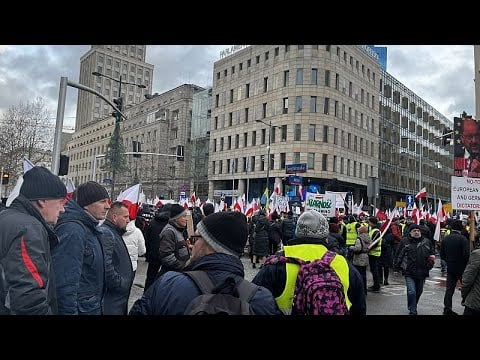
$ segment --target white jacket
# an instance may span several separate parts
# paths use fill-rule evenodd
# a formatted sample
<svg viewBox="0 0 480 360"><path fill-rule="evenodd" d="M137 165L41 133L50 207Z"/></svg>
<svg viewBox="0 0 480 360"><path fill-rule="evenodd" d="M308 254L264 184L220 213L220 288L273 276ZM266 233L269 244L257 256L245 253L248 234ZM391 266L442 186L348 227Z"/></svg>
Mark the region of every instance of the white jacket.
<svg viewBox="0 0 480 360"><path fill-rule="evenodd" d="M138 256L142 256L146 253L145 240L142 231L135 226L135 220L132 220L127 224L126 231L123 235L123 239L125 243L129 253L130 257L132 263L133 271L136 271L137 267Z"/></svg>

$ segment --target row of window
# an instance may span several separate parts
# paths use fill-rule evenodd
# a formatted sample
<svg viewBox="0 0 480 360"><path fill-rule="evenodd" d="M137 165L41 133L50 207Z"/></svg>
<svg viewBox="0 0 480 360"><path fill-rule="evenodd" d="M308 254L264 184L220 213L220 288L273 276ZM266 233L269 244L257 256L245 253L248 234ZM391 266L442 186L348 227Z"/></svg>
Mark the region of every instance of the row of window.
<svg viewBox="0 0 480 360"><path fill-rule="evenodd" d="M375 96L369 92L360 87L354 86L352 81L349 81L348 88L348 96L363 104L374 109ZM251 83L247 83L237 88L237 93L236 100L239 101L250 98L251 94L259 94L255 90L259 90L259 80L251 86ZM335 89L347 95L346 81L344 78L341 85L340 73L335 73ZM215 108L226 105L226 92L215 94ZM296 71L296 81L295 85L304 85L304 69L299 67ZM318 68L312 68L310 74L310 85L318 85ZM289 87L290 70L283 70L283 78L282 87ZM269 83L271 84L272 80L269 81L269 77L265 76L263 79L263 84L262 89L263 93L267 93L269 89ZM325 70L324 77L324 86L330 87L330 70ZM235 89L230 89L229 94L229 103L232 104L235 100ZM273 89L279 88L278 79L279 73L274 75L274 80ZM244 97L242 97L242 91L244 88Z"/></svg>
<svg viewBox="0 0 480 360"><path fill-rule="evenodd" d="M341 130L335 127L333 130L333 143L347 149L374 157L374 142ZM240 148L240 133L233 136L229 136L213 139L213 152L215 152ZM308 141L317 141L317 126L311 123L308 127ZM293 141L301 141L302 128L301 124L294 124ZM329 138L329 126L323 125L322 142L327 144L331 141ZM283 125L279 128L280 132L280 142L287 142L287 125ZM268 138L267 129L260 130L260 145L265 145ZM272 145L276 142L276 127L272 127L269 140ZM251 140L251 146L257 146L257 131L252 131L250 136ZM248 147L248 132L243 132L243 148Z"/></svg>
<svg viewBox="0 0 480 360"><path fill-rule="evenodd" d="M253 171L263 171L267 170L268 162L264 154L259 156L243 157L243 167L238 167L239 159L228 159L224 162L224 160L212 161L212 175L243 173L247 174ZM370 176L373 176L374 169L373 165L369 165L334 155L332 165L331 171L339 174L368 179L370 169ZM285 169L286 161L286 153L280 153L279 158L278 168L275 168L275 157L271 154L270 165L270 170L278 170ZM315 170L315 163L316 153L307 153L307 170ZM321 165L321 171L328 171L328 154L322 154ZM300 153L296 151L293 155L292 163L300 163ZM256 162L257 157L259 160L259 166L257 169Z"/></svg>

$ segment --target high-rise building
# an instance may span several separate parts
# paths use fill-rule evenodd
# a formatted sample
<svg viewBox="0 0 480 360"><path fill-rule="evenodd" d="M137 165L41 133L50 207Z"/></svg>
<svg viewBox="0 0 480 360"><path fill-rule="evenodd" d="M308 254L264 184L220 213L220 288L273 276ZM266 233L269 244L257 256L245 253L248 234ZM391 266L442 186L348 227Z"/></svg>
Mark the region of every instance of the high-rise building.
<svg viewBox="0 0 480 360"><path fill-rule="evenodd" d="M90 50L80 58L80 76L79 83L95 90L110 100L119 96L119 81L113 81L107 77L123 81L121 89L125 107L133 106L144 100L144 94L151 94L152 86L154 65L145 62L146 52L146 45L92 45ZM76 123L75 130L77 131L95 123L110 116L113 109L104 100L93 94L83 91L78 92ZM127 82L135 84L145 85L145 89L132 85L123 84ZM98 72L106 76L94 76L91 72Z"/></svg>

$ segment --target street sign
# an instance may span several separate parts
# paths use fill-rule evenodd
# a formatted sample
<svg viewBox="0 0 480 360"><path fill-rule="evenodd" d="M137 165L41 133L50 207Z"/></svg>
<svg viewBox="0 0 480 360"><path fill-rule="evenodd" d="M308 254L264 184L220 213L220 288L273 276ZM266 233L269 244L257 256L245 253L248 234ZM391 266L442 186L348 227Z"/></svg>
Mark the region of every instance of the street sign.
<svg viewBox="0 0 480 360"><path fill-rule="evenodd" d="M285 168L286 174L307 173L307 164L305 163L298 163L296 164L287 164Z"/></svg>
<svg viewBox="0 0 480 360"><path fill-rule="evenodd" d="M290 175L288 178L288 180L289 184L294 185L302 185L303 183L303 177L299 176Z"/></svg>
<svg viewBox="0 0 480 360"><path fill-rule="evenodd" d="M413 195L406 195L406 210L409 211L413 210L414 203L415 199L415 196Z"/></svg>
<svg viewBox="0 0 480 360"><path fill-rule="evenodd" d="M238 190L214 190L214 196L216 197L220 197L224 198L225 197L238 196Z"/></svg>

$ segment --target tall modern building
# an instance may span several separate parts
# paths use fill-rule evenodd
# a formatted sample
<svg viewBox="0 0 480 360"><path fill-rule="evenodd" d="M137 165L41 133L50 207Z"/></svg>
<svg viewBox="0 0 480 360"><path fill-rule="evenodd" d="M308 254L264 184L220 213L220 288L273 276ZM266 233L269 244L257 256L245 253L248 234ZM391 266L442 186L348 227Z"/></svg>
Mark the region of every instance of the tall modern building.
<svg viewBox="0 0 480 360"><path fill-rule="evenodd" d="M445 201L449 199L449 177L452 173L450 148L442 146L441 133L451 122L384 70L377 52L367 45L261 45L247 47L215 62L213 72L212 105L209 158L209 198L224 190L237 190L240 194L247 193L249 199L261 196L267 183L271 193L275 183L280 184L282 193L290 192L291 179L286 172L286 164L305 164L305 172L298 173L304 186L312 191L352 191L355 202L372 200L378 206L394 207L396 201L405 200L406 194L416 194L422 185ZM374 199L367 198L368 190L374 193Z"/></svg>
<svg viewBox="0 0 480 360"><path fill-rule="evenodd" d="M308 45L265 45L261 46L250 46L214 63L212 115L210 135L209 192L210 199L219 190L237 189L240 194L248 192L248 199L261 196L267 183L272 192L275 182L289 190L290 184L285 169L288 164L306 164L306 172L296 174L303 177L303 185L322 192L326 190L352 191L356 200L366 195L368 177L378 177L379 123L379 106L381 69L376 54L366 46Z"/></svg>
<svg viewBox="0 0 480 360"><path fill-rule="evenodd" d="M415 195L421 188L426 187L429 198L434 200L434 204L430 204L435 208L439 198L444 202L450 199L450 186L453 173L453 145L443 141L442 135L450 131L453 127L453 119L448 119L391 75L386 72L382 72L380 86L381 95L380 122L379 178L380 190L380 206L388 208L395 208L395 202L400 200L405 201L405 195Z"/></svg>
<svg viewBox="0 0 480 360"><path fill-rule="evenodd" d="M378 60L381 67L384 71L387 71L387 47L378 47L371 45L369 45L369 48L375 52L378 56Z"/></svg>
<svg viewBox="0 0 480 360"><path fill-rule="evenodd" d="M95 90L110 100L119 96L119 82L110 80L107 77L135 84L146 85L145 89L132 85L123 84L121 90L124 101L124 107L132 106L144 101L144 94L151 94L152 88L154 65L145 62L146 50L146 45L92 45L90 50L80 58L80 76L79 83ZM113 109L104 100L93 94L83 91L78 91L76 122L75 130L77 131L95 123L110 116ZM108 77L94 76L91 72L98 72Z"/></svg>

